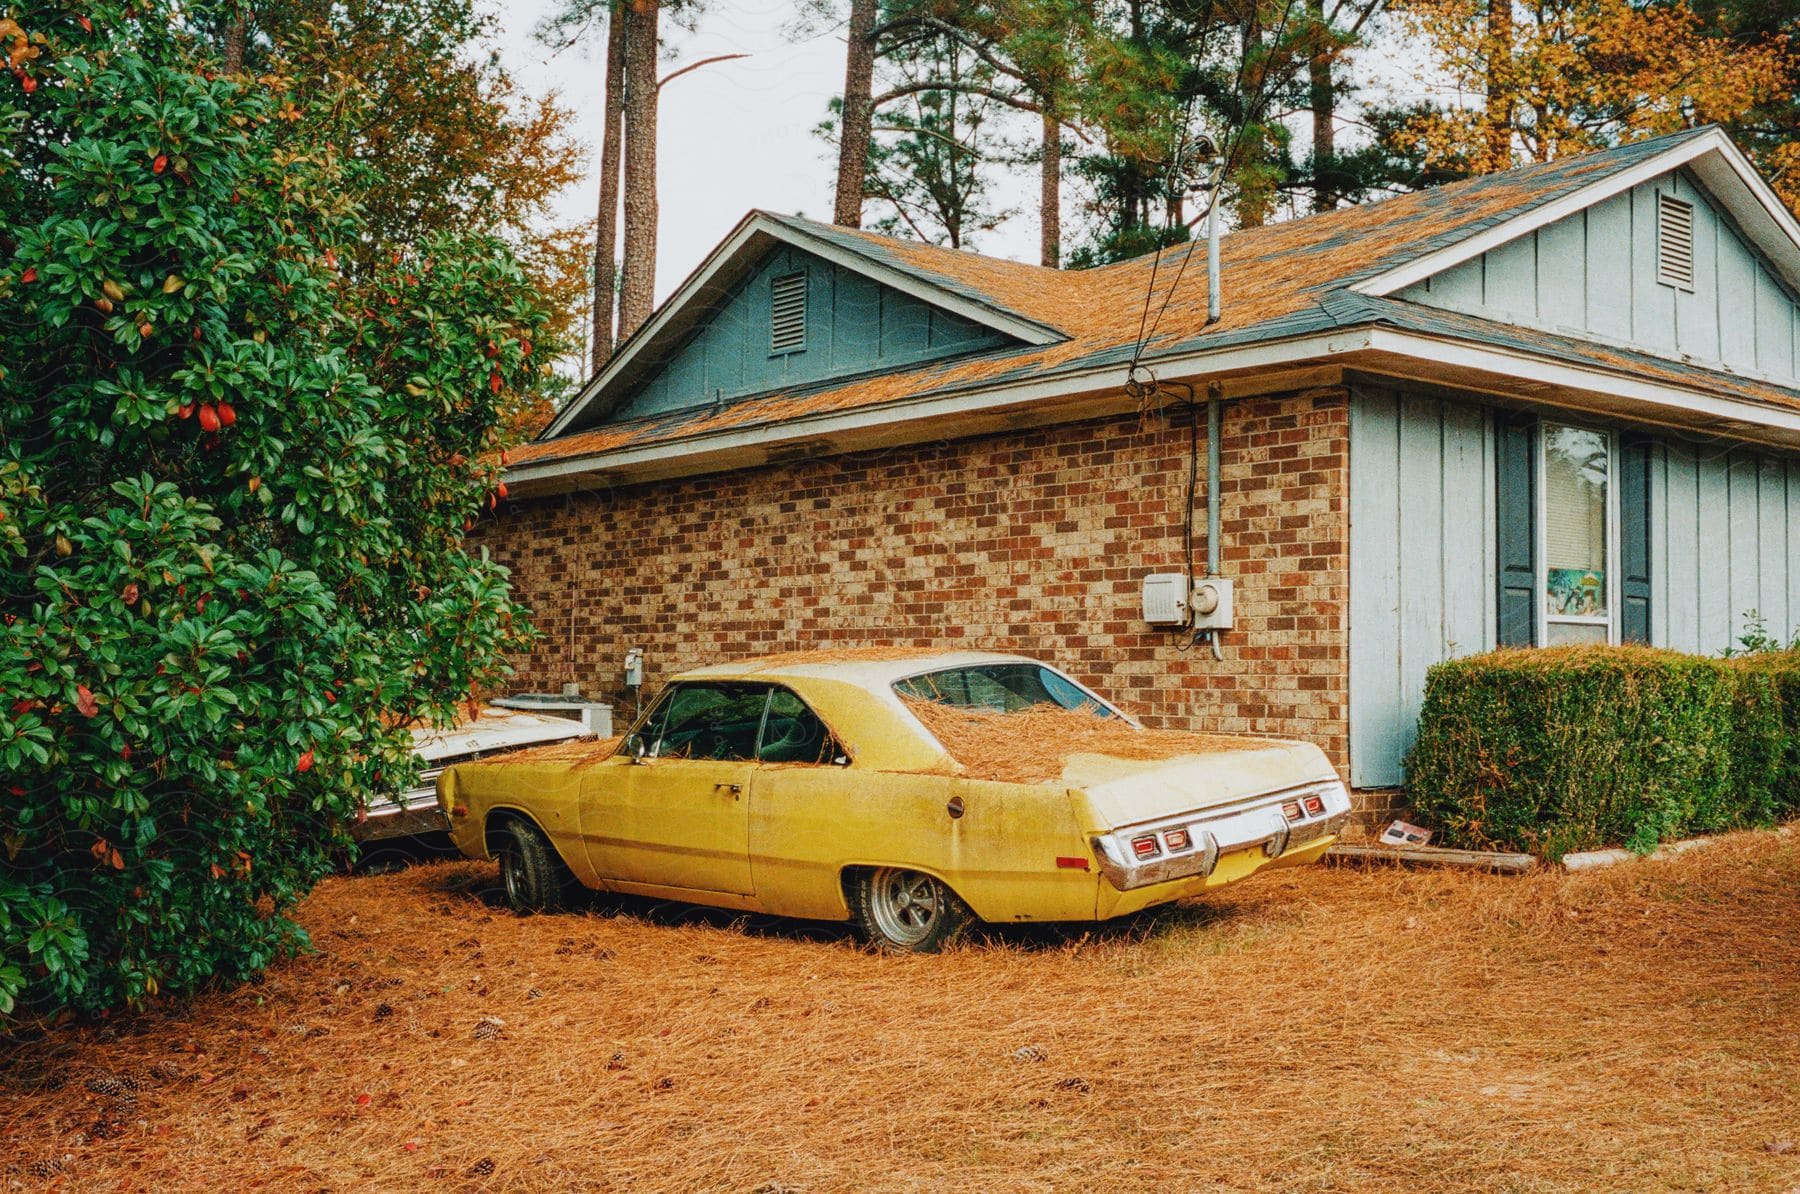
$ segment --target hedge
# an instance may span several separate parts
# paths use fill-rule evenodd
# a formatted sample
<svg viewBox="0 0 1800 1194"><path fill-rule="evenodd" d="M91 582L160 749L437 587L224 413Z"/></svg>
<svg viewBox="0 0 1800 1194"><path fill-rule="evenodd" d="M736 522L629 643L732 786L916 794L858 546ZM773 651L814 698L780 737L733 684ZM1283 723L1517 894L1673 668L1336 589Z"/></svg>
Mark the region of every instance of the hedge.
<svg viewBox="0 0 1800 1194"><path fill-rule="evenodd" d="M1800 654L1785 651L1727 660L1638 647L1583 647L1499 651L1442 663L1429 671L1418 739L1408 758L1409 795L1420 816L1439 827L1445 845L1530 851L1555 860L1565 853L1621 844L1643 853L1676 836L1765 824L1800 810Z"/></svg>

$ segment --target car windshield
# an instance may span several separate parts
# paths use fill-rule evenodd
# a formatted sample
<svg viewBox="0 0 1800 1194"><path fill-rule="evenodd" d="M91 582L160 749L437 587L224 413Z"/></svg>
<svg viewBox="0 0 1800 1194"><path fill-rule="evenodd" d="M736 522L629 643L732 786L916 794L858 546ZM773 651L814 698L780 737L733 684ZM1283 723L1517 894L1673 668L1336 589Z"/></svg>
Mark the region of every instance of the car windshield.
<svg viewBox="0 0 1800 1194"><path fill-rule="evenodd" d="M1086 709L1105 719L1116 716L1095 694L1039 663L1007 662L948 668L903 679L894 684L895 691L903 697L931 701L957 707L1011 712L1046 704L1070 710Z"/></svg>

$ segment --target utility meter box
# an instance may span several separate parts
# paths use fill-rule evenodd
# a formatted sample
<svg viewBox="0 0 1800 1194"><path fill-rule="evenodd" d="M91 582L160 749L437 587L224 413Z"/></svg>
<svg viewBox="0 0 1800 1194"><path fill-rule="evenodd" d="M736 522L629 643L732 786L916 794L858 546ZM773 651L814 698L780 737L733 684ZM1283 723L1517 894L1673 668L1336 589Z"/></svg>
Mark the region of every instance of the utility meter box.
<svg viewBox="0 0 1800 1194"><path fill-rule="evenodd" d="M1195 581L1191 601L1192 628L1196 630L1228 630L1232 628L1233 612L1233 595L1232 580L1221 577L1205 577Z"/></svg>
<svg viewBox="0 0 1800 1194"><path fill-rule="evenodd" d="M1188 577L1183 573L1160 573L1146 575L1143 581L1142 596L1142 615L1144 621L1156 626L1187 626L1190 614L1189 606Z"/></svg>

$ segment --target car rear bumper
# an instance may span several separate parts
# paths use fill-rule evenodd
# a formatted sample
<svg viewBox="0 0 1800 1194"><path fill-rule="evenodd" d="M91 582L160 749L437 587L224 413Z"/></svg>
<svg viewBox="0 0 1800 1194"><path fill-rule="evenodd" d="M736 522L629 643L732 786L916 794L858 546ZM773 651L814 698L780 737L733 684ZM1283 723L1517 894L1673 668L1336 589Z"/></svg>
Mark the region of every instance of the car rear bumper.
<svg viewBox="0 0 1800 1194"><path fill-rule="evenodd" d="M1102 876L1119 892L1190 879L1205 879L1213 875L1221 858L1255 851L1271 861L1323 838L1335 837L1349 819L1351 808L1348 792L1341 782L1330 780L1303 784L1213 808L1193 810L1123 827L1091 838ZM1150 853L1139 853L1148 838ZM1185 833L1186 845L1177 844Z"/></svg>

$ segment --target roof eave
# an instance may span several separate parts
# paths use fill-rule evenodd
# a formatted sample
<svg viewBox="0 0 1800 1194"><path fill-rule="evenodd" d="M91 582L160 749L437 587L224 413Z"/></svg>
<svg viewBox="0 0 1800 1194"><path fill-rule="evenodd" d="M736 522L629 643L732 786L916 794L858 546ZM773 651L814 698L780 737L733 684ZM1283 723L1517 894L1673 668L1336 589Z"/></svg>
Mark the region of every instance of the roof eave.
<svg viewBox="0 0 1800 1194"><path fill-rule="evenodd" d="M1339 382L1347 369L1464 392L1507 404L1580 411L1787 448L1800 448L1800 408L1647 377L1628 369L1610 369L1468 338L1424 332L1373 322L1306 335L1157 359L1156 370L1165 381L1222 382L1225 398L1304 389ZM1120 368L1110 365L1036 380L922 396L766 424L727 428L647 445L625 447L559 460L514 465L507 473L508 485L520 496L721 472L844 451L900 445L945 437L947 426L959 437L1128 413L1137 403L1124 394Z"/></svg>

